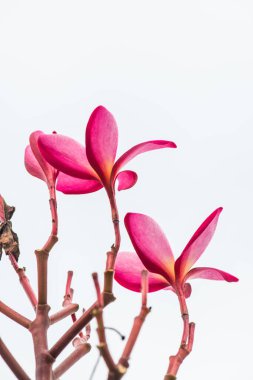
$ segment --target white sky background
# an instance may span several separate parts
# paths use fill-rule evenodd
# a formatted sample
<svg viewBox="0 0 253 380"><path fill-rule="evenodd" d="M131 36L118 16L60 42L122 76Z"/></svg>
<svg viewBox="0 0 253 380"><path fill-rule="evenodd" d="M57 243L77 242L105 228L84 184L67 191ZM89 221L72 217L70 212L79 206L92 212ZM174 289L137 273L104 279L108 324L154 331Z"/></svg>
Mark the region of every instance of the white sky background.
<svg viewBox="0 0 253 380"><path fill-rule="evenodd" d="M138 171L139 181L133 189L117 194L121 220L127 211L142 212L154 217L165 231L177 257L201 222L218 206L224 207L214 239L197 265L218 267L241 278L238 284L200 280L192 281L193 293L188 303L192 322L196 322L196 337L193 352L185 361L178 375L178 380L251 379L252 323L252 238L253 192L252 169L253 78L252 69L253 5L251 0L153 1L14 1L0 2L0 90L1 166L0 191L9 203L17 208L13 221L14 229L19 235L21 250L20 264L26 266L31 281L36 285L34 249L42 246L50 230L50 219L45 184L26 173L23 163L23 153L31 132L40 129L48 133L54 130L83 142L85 126L91 112L99 103L105 106L115 115L119 128L119 154L137 143L151 139L170 139L177 143L178 149L152 152L135 159L127 168ZM75 300L87 308L95 298L90 273L97 270L102 278L105 254L113 240L108 203L104 190L90 195L66 196L59 194L60 240L50 256L50 286L49 301L54 312L61 307L67 269L74 269ZM147 319L133 353L126 379L162 380L168 365L168 355L176 353L181 335L181 320L175 295L161 290L148 298L153 310ZM140 306L140 296L115 285L115 291L118 301L105 310L106 325L116 327L126 335ZM29 334L7 318L0 316L0 335L33 379L32 341ZM0 264L0 299L32 319L33 312L7 260L4 256ZM97 357L95 323L92 323L92 342L94 346L91 352L63 378L87 380ZM114 357L118 359L123 347L117 336L108 331L108 336ZM67 320L50 329L50 346L71 322ZM8 380L14 378L4 363L0 360L0 378ZM122 250L131 250L131 244L122 224ZM101 363L94 380L106 379L105 366Z"/></svg>

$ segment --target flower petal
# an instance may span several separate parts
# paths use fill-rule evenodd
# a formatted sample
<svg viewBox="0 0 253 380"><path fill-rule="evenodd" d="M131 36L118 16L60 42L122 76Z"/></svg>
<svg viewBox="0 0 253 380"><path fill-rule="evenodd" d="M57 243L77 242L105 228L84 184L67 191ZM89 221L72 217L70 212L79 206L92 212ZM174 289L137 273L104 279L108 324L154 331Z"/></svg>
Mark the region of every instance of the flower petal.
<svg viewBox="0 0 253 380"><path fill-rule="evenodd" d="M141 290L141 273L143 269L146 269L139 258L136 253L128 252L119 252L117 256L115 267L115 280L121 285L128 289L133 291L140 292ZM157 274L152 273L148 273L149 292L153 292L168 287L168 283L165 278Z"/></svg>
<svg viewBox="0 0 253 380"><path fill-rule="evenodd" d="M56 189L66 194L85 194L89 193L94 192L101 189L104 186L97 180L88 180L76 178L65 174L61 172L60 172L58 177Z"/></svg>
<svg viewBox="0 0 253 380"><path fill-rule="evenodd" d="M120 172L115 179L118 180L118 191L125 190L130 188L134 186L137 181L138 177L136 173L133 171L128 170Z"/></svg>
<svg viewBox="0 0 253 380"><path fill-rule="evenodd" d="M172 285L174 281L174 258L168 241L158 224L150 217L142 214L132 213L128 213L125 217L125 225L133 245L138 255L145 266L150 272L159 274L166 278Z"/></svg>
<svg viewBox="0 0 253 380"><path fill-rule="evenodd" d="M189 298L191 294L192 290L191 285L188 283L184 283L183 288L183 290L185 298Z"/></svg>
<svg viewBox="0 0 253 380"><path fill-rule="evenodd" d="M178 259L176 260L175 267L176 276L181 280L189 270L202 254L210 242L215 231L219 216L222 210L221 207L217 209L210 215L206 219L197 230L191 238Z"/></svg>
<svg viewBox="0 0 253 380"><path fill-rule="evenodd" d="M29 139L30 143L31 149L35 157L46 176L47 182L54 184L57 176L57 172L54 167L51 166L45 159L42 155L39 149L38 144L38 139L45 134L41 131L36 131L31 134Z"/></svg>
<svg viewBox="0 0 253 380"><path fill-rule="evenodd" d="M131 148L126 152L118 159L114 165L112 174L112 178L114 178L122 167L136 156L142 153L153 150L165 148L176 148L176 144L174 142L163 140L152 140L154 141L149 141L141 143Z"/></svg>
<svg viewBox="0 0 253 380"><path fill-rule="evenodd" d="M4 199L1 194L0 197L0 227L1 225L1 224L6 222L6 214L5 210L6 204ZM0 253L0 259L1 257L1 251Z"/></svg>
<svg viewBox="0 0 253 380"><path fill-rule="evenodd" d="M187 280L199 278L203 279L216 280L224 280L228 282L235 282L240 281L236 277L228 273L221 270L215 268L203 267L197 267L199 268L194 268L189 271L185 277L185 281Z"/></svg>
<svg viewBox="0 0 253 380"><path fill-rule="evenodd" d="M113 116L107 109L102 106L98 106L92 113L88 122L86 130L86 146L87 156L89 161L91 165L95 170L98 174L103 182L107 182L109 181L116 154L118 142L118 130L116 122Z"/></svg>
<svg viewBox="0 0 253 380"><path fill-rule="evenodd" d="M26 147L25 152L25 156L24 161L26 170L33 176L34 176L46 182L47 180L45 174L35 157L33 153L30 145Z"/></svg>
<svg viewBox="0 0 253 380"><path fill-rule="evenodd" d="M57 134L53 134L49 135L45 134L40 136L38 142L39 148L43 156L52 166L66 174L85 179L97 179L97 175L90 165L87 158L85 148L75 140L69 137Z"/></svg>

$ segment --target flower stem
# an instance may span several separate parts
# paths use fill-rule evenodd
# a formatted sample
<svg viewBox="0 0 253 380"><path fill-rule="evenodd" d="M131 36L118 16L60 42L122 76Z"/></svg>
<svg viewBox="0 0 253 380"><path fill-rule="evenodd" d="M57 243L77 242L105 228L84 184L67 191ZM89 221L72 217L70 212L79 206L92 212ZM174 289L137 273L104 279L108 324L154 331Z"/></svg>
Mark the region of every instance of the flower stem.
<svg viewBox="0 0 253 380"><path fill-rule="evenodd" d="M49 191L50 197L49 201L51 214L52 220L52 226L51 235L57 235L58 233L58 221L57 204L56 197L55 184L50 186L49 187Z"/></svg>
<svg viewBox="0 0 253 380"><path fill-rule="evenodd" d="M113 284L114 270L115 263L118 251L119 251L121 240L120 228L119 223L119 216L114 189L110 188L107 192L110 203L112 219L114 229L115 239L110 251L107 254L106 268L104 274L104 292L108 293L112 293Z"/></svg>
<svg viewBox="0 0 253 380"><path fill-rule="evenodd" d="M192 350L193 343L194 339L195 323L189 323L189 316L187 307L185 297L182 292L179 292L178 295L182 319L183 319L183 331L180 346L176 355L170 356L169 361L169 366L166 374L163 380L176 380L176 376L179 369L181 365L185 358L189 355Z"/></svg>

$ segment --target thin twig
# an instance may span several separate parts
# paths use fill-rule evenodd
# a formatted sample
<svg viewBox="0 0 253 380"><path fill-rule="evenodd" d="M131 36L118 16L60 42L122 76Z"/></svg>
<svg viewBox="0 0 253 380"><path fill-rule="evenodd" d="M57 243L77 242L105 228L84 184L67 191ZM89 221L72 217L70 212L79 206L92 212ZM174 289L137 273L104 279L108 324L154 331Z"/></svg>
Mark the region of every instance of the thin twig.
<svg viewBox="0 0 253 380"><path fill-rule="evenodd" d="M71 287L71 285L73 277L73 271L68 271L67 274L67 278L65 290L64 300L62 305L65 307L67 307L72 304L74 291ZM77 318L75 312L74 310L74 312L70 314L73 323L76 322ZM83 334L81 330L79 333L79 335L82 339L83 338Z"/></svg>
<svg viewBox="0 0 253 380"><path fill-rule="evenodd" d="M32 288L29 280L25 272L25 268L20 268L18 265L16 260L14 256L10 253L8 256L13 267L19 278L21 284L26 294L34 309L35 309L38 303L37 298Z"/></svg>
<svg viewBox="0 0 253 380"><path fill-rule="evenodd" d="M100 352L96 361L90 376L89 379L90 380L92 380L99 364L101 357L101 355Z"/></svg>

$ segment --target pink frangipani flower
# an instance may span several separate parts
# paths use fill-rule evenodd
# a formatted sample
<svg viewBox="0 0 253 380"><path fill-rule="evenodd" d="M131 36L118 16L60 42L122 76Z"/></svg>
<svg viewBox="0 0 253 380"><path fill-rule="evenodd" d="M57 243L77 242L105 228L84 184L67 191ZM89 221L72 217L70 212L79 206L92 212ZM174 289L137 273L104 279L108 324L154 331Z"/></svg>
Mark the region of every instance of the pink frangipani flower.
<svg viewBox="0 0 253 380"><path fill-rule="evenodd" d="M159 226L153 219L146 215L135 213L128 213L125 218L125 225L133 245L137 253L123 252L119 252L116 262L115 271L115 278L118 283L131 290L139 292L141 281L141 271L146 268L149 272L149 292L153 292L165 288L173 290L178 295L182 294L186 297L190 297L191 288L187 281L198 278L214 280L224 280L228 282L234 282L239 280L236 277L219 269L206 267L199 267L191 269L194 264L202 254L208 245L215 231L219 216L223 208L218 208L204 221L191 238L181 254L175 262L168 240Z"/></svg>
<svg viewBox="0 0 253 380"><path fill-rule="evenodd" d="M25 166L27 170L31 175L36 177L46 182L49 189L55 186L56 179L59 172L47 162L43 157L38 147L38 140L40 136L45 134L41 131L36 131L31 134L29 139L30 145L27 146L25 150Z"/></svg>
<svg viewBox="0 0 253 380"><path fill-rule="evenodd" d="M105 187L106 190L110 195L114 190L115 181L118 180L118 190L123 190L131 187L137 182L137 174L129 170L121 171L121 169L126 163L139 154L147 151L164 148L175 148L176 146L172 141L158 140L150 141L139 144L133 147L126 152L115 162L118 140L118 130L116 122L112 114L103 106L99 106L93 111L87 124L85 140L86 144L86 148L71 138L59 134L51 135L40 135L38 142L40 151L48 163L60 171L57 184L57 190L61 191L68 194L83 194L93 192Z"/></svg>
<svg viewBox="0 0 253 380"><path fill-rule="evenodd" d="M30 145L27 146L25 150L25 156L24 160L27 171L32 175L44 181L47 185L49 192L50 198L49 200L52 219L52 226L51 235L57 236L58 230L58 221L56 201L56 191L55 187L58 174L58 170L52 166L45 160L40 151L38 145L38 141L39 137L45 134L41 131L34 131L30 136ZM51 236L48 240L50 241Z"/></svg>

